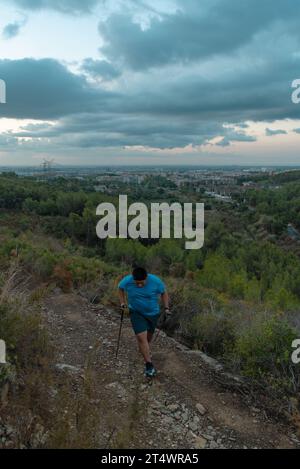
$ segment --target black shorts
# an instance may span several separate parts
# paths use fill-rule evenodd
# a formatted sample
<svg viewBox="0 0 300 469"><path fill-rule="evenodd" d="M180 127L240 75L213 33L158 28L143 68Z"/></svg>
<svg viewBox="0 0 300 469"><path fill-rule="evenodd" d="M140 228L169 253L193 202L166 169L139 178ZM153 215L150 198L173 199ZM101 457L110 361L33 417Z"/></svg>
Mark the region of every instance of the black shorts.
<svg viewBox="0 0 300 469"><path fill-rule="evenodd" d="M152 333L155 331L160 314L153 315L149 316L143 315L142 313L129 309L131 323L135 334L138 334L143 332L148 331Z"/></svg>

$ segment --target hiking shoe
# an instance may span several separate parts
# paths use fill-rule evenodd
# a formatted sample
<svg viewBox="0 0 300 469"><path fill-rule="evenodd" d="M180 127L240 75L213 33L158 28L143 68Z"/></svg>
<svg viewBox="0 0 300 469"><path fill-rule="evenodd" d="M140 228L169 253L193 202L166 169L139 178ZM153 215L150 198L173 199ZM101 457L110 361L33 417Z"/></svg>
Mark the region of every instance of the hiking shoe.
<svg viewBox="0 0 300 469"><path fill-rule="evenodd" d="M157 372L152 363L146 363L145 367L144 374L146 377L150 378L155 377Z"/></svg>

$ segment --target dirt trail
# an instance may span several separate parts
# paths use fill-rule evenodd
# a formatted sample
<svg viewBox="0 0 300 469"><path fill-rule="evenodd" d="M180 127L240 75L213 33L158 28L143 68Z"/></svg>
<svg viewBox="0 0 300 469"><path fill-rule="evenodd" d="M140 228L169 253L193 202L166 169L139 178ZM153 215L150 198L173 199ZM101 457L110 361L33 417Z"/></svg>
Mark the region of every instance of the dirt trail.
<svg viewBox="0 0 300 469"><path fill-rule="evenodd" d="M143 361L137 352L136 341L130 326L129 317L125 318L118 360L114 358L119 325L119 313L101 306L93 306L77 294L50 294L44 301L43 310L46 322L57 351L57 375L73 380L74 392L78 392L84 381L84 373L88 370L94 381L93 396L89 398L93 409L100 412L101 424L95 426L95 433L99 432L98 444L103 447L160 448L294 448L300 446L291 428L268 420L263 410L251 407L246 403L242 396L223 389L215 382L206 365L197 355L185 353L177 343L162 332L154 343L152 349L154 362L158 370L158 375L152 385L147 384L143 375Z"/></svg>

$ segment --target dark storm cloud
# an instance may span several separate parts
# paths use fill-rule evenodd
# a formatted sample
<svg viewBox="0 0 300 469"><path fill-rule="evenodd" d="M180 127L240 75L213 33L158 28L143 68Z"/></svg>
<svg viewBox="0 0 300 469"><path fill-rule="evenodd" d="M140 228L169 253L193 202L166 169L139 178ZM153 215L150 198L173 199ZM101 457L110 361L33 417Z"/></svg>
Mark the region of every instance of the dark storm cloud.
<svg viewBox="0 0 300 469"><path fill-rule="evenodd" d="M148 28L142 29L127 8L124 14L111 14L106 21L100 24L99 30L106 42L103 50L107 60L87 58L82 62L81 71L86 76L74 74L57 61L49 59L0 60L0 77L7 82L7 104L0 107L0 116L58 121L55 125L33 124L24 128L14 136L38 138L62 148L68 147L91 148L110 146L146 146L165 149L206 144L216 137L220 137L217 146L228 146L233 142L255 142L255 137L247 134L249 130L245 121L267 121L270 128L265 133L271 137L279 133L271 127L274 120L300 118L300 107L291 102L291 82L300 75L300 46L299 23L300 3L289 0L272 2L268 0L210 0L177 2L180 7L176 12L152 17ZM92 8L97 2L57 1L50 4L62 11L74 12ZM35 8L46 8L51 2L18 0L19 5ZM224 123L237 125L240 130L224 127ZM87 80L86 75L95 79L97 87ZM105 86L116 91L106 91Z"/></svg>
<svg viewBox="0 0 300 469"><path fill-rule="evenodd" d="M21 60L0 60L0 76L6 82L7 88L7 105L0 107L0 117L28 118L37 119L55 119L70 114L87 111L88 112L96 111L102 106L107 105L107 101L114 95L110 93L93 88L87 84L84 77L76 75L67 70L62 64L52 59L44 59L40 60L28 59Z"/></svg>
<svg viewBox="0 0 300 469"><path fill-rule="evenodd" d="M224 138L216 145L225 147L233 142L252 142L257 141L255 137L247 135L243 132L224 127L221 123L213 122L201 122L197 123L190 121L184 124L180 120L170 123L164 119L144 118L143 122L139 117L100 115L95 119L95 115L88 115L84 114L65 118L55 125L31 125L24 126L22 132L14 133L14 137L27 137L43 139L51 139L53 144L61 147L90 148L117 146L142 146L160 149L182 148L189 145L196 146L206 144L217 135Z"/></svg>
<svg viewBox="0 0 300 469"><path fill-rule="evenodd" d="M281 129L275 130L273 130L269 128L267 128L266 131L266 136L270 136L279 135L287 134L288 133L284 130L279 130Z"/></svg>
<svg viewBox="0 0 300 469"><path fill-rule="evenodd" d="M221 123L211 122L196 122L192 119L185 122L175 118L171 122L160 117L108 114L103 113L98 115L92 114L73 115L60 120L59 124L53 125L49 124L45 126L41 124L24 126L20 132L13 134L18 137L26 137L50 139L61 142L61 145L72 145L84 148L102 146L111 146L140 145L158 148L165 148L183 147L189 145L200 145L216 135L226 132Z"/></svg>
<svg viewBox="0 0 300 469"><path fill-rule="evenodd" d="M274 120L293 116L300 117L300 106L295 106L290 99L290 84L288 78L295 70L300 61L290 60L283 56L280 63L264 62L262 66L254 68L250 62L237 77L235 70L224 73L222 77L216 76L209 79L195 75L192 71L183 77L179 75L169 83L168 76L161 76L151 85L143 78L131 88L114 93L93 87L81 76L73 74L58 62L50 59L39 60L27 59L16 61L0 61L0 75L6 81L8 90L7 104L0 108L0 116L49 120L59 119L58 125L52 126L36 124L26 128L19 135L59 140L63 147L67 142L71 146L76 141L76 145L84 147L105 146L114 143L115 146L140 145L162 148L184 147L190 144L199 145L216 136L224 136L218 145L225 146L234 141L254 141L253 137L247 135L247 125L239 124L246 131L235 134L223 128L222 123L241 123L246 120ZM67 135L76 135L76 140L71 138L65 139Z"/></svg>
<svg viewBox="0 0 300 469"><path fill-rule="evenodd" d="M151 21L150 26L144 30L139 23L134 21L130 13L115 13L99 24L99 33L106 42L101 51L111 60L118 60L134 70L144 70L150 67L163 66L170 63L185 63L218 54L228 54L250 41L257 33L270 27L274 22L294 19L300 12L300 3L293 0L246 0L241 1L233 0L205 0L201 2L193 0L177 3L182 7L173 14L165 14L160 18L154 17Z"/></svg>
<svg viewBox="0 0 300 469"><path fill-rule="evenodd" d="M81 70L89 74L94 78L98 78L104 81L109 81L113 79L118 78L121 74L120 70L116 69L113 65L105 60L95 60L91 58L87 58L82 62Z"/></svg>
<svg viewBox="0 0 300 469"><path fill-rule="evenodd" d="M99 3L99 0L10 0L6 0L7 3L12 3L12 1L19 7L28 10L32 10L51 9L59 11L65 13L76 14L80 13L91 12L94 7Z"/></svg>
<svg viewBox="0 0 300 469"><path fill-rule="evenodd" d="M157 113L171 117L179 115L203 119L216 119L234 123L249 120L267 120L272 121L277 119L294 118L300 118L300 107L293 104L290 98L291 94L290 81L300 68L300 58L277 57L277 62L273 63L269 58L254 67L251 61L242 65L238 75L235 68L225 71L221 74L212 75L208 77L192 72L168 81L168 74L160 79L159 86L153 87L148 87L146 94L143 86L136 88L123 103L123 111L128 112L139 111L149 113Z"/></svg>
<svg viewBox="0 0 300 469"><path fill-rule="evenodd" d="M231 145L232 142L254 142L257 140L256 137L247 135L243 133L239 132L237 132L229 131L227 135L226 136L222 138L223 139L215 144L218 146L225 147Z"/></svg>
<svg viewBox="0 0 300 469"><path fill-rule="evenodd" d="M21 29L24 24L24 22L19 22L15 21L17 22L10 23L6 25L3 29L2 33L2 37L5 39L11 39L19 35Z"/></svg>
<svg viewBox="0 0 300 469"><path fill-rule="evenodd" d="M7 148L5 147L10 147L8 148L15 146L17 143L17 139L14 137L10 135L1 135L0 133L0 148L2 147Z"/></svg>

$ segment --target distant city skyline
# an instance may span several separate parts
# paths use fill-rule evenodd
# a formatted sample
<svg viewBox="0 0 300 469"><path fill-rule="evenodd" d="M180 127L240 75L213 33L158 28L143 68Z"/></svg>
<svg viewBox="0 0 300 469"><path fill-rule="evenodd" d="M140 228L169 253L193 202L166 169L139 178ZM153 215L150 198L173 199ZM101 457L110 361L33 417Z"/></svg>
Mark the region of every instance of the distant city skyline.
<svg viewBox="0 0 300 469"><path fill-rule="evenodd" d="M6 104L0 104L0 166L38 166L46 158L54 158L57 163L67 165L117 166L122 165L275 166L297 166L300 162L300 104L292 103L293 81L300 78L300 4L291 0L247 0L240 2L233 0L71 0L2 0L1 5L0 32L0 79L6 82Z"/></svg>

